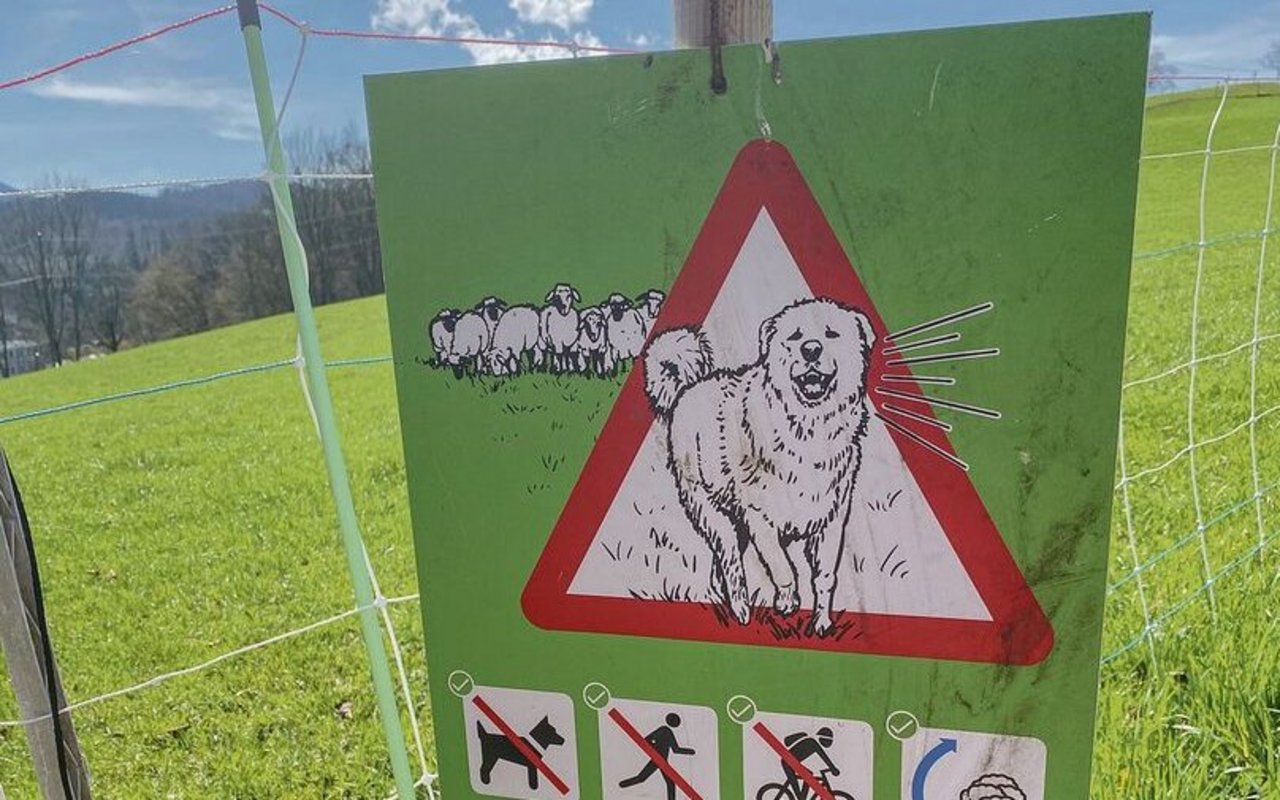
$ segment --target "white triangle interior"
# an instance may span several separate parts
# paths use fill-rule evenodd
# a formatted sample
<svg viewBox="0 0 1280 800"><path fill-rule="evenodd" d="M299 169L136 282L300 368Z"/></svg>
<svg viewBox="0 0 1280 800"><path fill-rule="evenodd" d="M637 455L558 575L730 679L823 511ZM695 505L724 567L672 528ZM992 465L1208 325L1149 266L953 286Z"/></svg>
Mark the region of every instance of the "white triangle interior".
<svg viewBox="0 0 1280 800"><path fill-rule="evenodd" d="M833 603L835 608L870 613L988 621L992 618L883 424L873 414L862 447L862 466L858 476ZM712 603L719 598L711 585L711 553L683 512L667 463L664 425L654 422L571 583L570 594ZM735 366L757 360L759 324L784 306L813 295L768 212L762 208L702 326L720 366ZM760 606L773 603L772 583L752 547L747 549L748 580ZM813 596L805 560L797 548L791 555L799 571L803 607L812 608ZM958 469L957 480L968 480Z"/></svg>

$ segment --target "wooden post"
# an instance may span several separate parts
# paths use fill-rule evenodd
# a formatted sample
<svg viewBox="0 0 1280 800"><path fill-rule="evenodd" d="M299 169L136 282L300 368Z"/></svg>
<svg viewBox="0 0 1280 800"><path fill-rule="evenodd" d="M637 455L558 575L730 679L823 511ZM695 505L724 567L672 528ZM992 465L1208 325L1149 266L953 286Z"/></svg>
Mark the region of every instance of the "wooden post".
<svg viewBox="0 0 1280 800"><path fill-rule="evenodd" d="M773 37L773 0L673 0L674 10L676 47L684 49L712 46L713 42L712 5L718 3L721 28L720 44L761 43Z"/></svg>
<svg viewBox="0 0 1280 800"><path fill-rule="evenodd" d="M69 712L54 716L66 703L52 656L52 643L45 637L44 613L36 563L19 494L4 454L0 450L0 643L10 674L21 718L31 720L25 727L39 786L45 800L90 800L91 795L87 768L79 748Z"/></svg>

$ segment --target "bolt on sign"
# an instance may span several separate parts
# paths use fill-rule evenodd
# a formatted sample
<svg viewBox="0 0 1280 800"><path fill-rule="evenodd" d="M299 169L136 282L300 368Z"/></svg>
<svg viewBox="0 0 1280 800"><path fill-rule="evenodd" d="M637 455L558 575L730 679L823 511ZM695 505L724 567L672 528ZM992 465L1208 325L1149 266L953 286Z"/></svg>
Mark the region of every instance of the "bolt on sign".
<svg viewBox="0 0 1280 800"><path fill-rule="evenodd" d="M709 54L698 51L370 77L367 90L391 328L443 789L450 798L1084 800L1088 791L1149 16L1120 16L785 44L772 64L758 46L725 49L726 93L711 91Z"/></svg>

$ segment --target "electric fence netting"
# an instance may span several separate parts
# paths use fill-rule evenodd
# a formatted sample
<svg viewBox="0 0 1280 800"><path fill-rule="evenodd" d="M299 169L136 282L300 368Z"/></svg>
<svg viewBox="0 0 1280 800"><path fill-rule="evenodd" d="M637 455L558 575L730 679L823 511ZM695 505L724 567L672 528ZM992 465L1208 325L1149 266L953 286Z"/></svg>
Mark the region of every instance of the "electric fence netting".
<svg viewBox="0 0 1280 800"><path fill-rule="evenodd" d="M421 629L388 356L354 331L350 305L320 310L329 373L352 469L352 491L364 534L360 552L373 600L354 607L334 604L351 593L333 537L333 505L315 444L317 420L307 380L295 405L277 402L307 365L288 319L274 318L227 333L223 350L180 361L171 342L136 351L134 357L154 369L155 383L120 385L105 360L92 363L84 394L22 390L22 381L0 383L0 438L11 442L15 473L28 489L37 547L45 537L49 612L67 695L91 766L100 774L183 775L184 785L226 795L264 769L278 771L281 794L364 796L389 791L387 747L378 730L356 618L375 613L386 645L417 792L436 796ZM1195 75L1202 90L1152 97L1147 116L1180 116L1198 141L1148 132L1143 155L1113 519L1112 562L1102 656L1105 676L1129 669L1156 669L1191 631L1208 638L1223 616L1266 612L1245 602L1272 586L1280 458L1280 251L1271 245L1280 136L1280 86ZM272 33L296 35L291 71L271 132L279 131L316 40L412 41L560 51L570 57L622 50L591 44L320 28L262 2ZM286 200L268 172L258 175L150 180L104 186L20 190L3 195L11 201L100 192L140 192L255 182L279 213ZM229 4L0 84L0 96L111 54L235 14ZM0 718L0 784L24 788L22 727L31 720ZM299 171L287 176L293 184L372 183L368 171ZM360 246L318 242L290 222L282 232L317 257L328 247ZM275 226L258 220L232 232L191 234L187 241L270 233ZM0 305L5 291L58 277L0 275ZM73 550L88 572L72 572L56 555ZM202 416L191 413L190 393L202 392ZM57 448L75 455L45 461L40 454ZM1027 456L1027 479L1035 481L1039 465ZM16 706L0 693L0 715ZM75 415L76 426L56 426L65 415ZM371 206L327 215L371 213Z"/></svg>
<svg viewBox="0 0 1280 800"><path fill-rule="evenodd" d="M446 42L475 47L496 47L540 51L560 51L570 56L621 51L588 42L524 41L515 39L343 30L313 27L264 2L256 7L296 32L298 39L296 59L279 109L268 107L268 117L263 120L268 170L263 175L142 181L104 186L39 188L7 192L5 199L20 202L31 199L60 198L76 194L150 191L259 182L267 186L281 231L286 259L302 251L303 235L295 226L291 199L280 180L299 185L333 181L370 183L370 174L356 171L311 173L301 170L285 176L278 135L306 59L308 41L313 38L345 38L381 41ZM413 675L394 618L399 606L417 602L417 594L390 597L384 594L369 554L362 541L357 547L372 593L366 603L246 644L227 649L208 659L155 673L151 677L71 702L63 710L67 712L87 709L105 701L129 697L145 689L153 689L175 679L210 670L228 661L302 636L336 628L360 616L375 612L381 624L380 635L390 647L395 674L396 702L404 718L395 721L409 728L417 778L407 782L397 769L397 788L392 797L422 789L434 797L434 777L430 766L424 728L419 719L424 681L420 664L421 634L417 633L409 642L418 667ZM303 353L306 324L301 324L295 357L281 358L250 366L238 366L195 377L65 402L49 407L4 414L2 424L17 423L113 402L164 394L178 389L297 368L311 421L323 440L324 413L317 413L314 378L305 374L308 362ZM26 86L128 48L232 13L237 6L228 5L207 11L38 71L0 83L0 92ZM44 272L0 281L0 290L64 280L67 276ZM357 356L328 362L324 368L381 364L391 360L386 356ZM407 761L405 742L388 733L391 761ZM355 716L355 705L350 698L335 703L331 712L339 719ZM39 719L0 719L0 731L7 733ZM303 255L304 295L298 313L310 313L305 259ZM246 30L251 66L262 52ZM217 232L183 236L186 241L228 236ZM340 517L343 511L340 495L345 488L335 481L330 487L338 501ZM37 239L10 249L37 250L45 245ZM180 741L189 724L171 728L167 734ZM349 782L364 797L363 780ZM140 662L153 661L140 652L131 661ZM385 781L384 770L375 767L376 780ZM371 204L346 215L371 212ZM269 728L258 727L259 745ZM264 61L254 78L266 76ZM212 491L230 491L233 487L207 487ZM332 760L338 753L321 754L322 760ZM332 221L336 214L318 217L318 221ZM419 628L416 616L410 618L412 627ZM343 242L348 247L366 242ZM244 235L243 227L230 235ZM117 576L113 569L108 576L113 581ZM75 686L75 678L68 680L68 686ZM259 18L252 27L262 27ZM312 243L311 256L318 255ZM262 599L255 601L261 610Z"/></svg>
<svg viewBox="0 0 1280 800"><path fill-rule="evenodd" d="M1270 571L1261 568L1280 529L1274 516L1280 469L1275 450L1280 438L1280 285L1275 248L1269 246L1275 223L1277 148L1280 144L1279 86L1218 79L1211 88L1152 99L1147 117L1193 112L1202 126L1203 149L1160 153L1149 123L1140 188L1119 449L1112 578L1109 587L1104 663L1109 663L1144 645L1153 665L1158 665L1161 642L1189 626L1217 624L1223 594L1260 589L1246 574L1265 579Z"/></svg>

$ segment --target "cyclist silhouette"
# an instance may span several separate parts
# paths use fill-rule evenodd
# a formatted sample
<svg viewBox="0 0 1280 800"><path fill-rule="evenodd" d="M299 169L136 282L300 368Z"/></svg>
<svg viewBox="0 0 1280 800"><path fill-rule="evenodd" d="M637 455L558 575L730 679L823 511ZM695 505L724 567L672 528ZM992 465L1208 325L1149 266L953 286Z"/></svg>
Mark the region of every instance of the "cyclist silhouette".
<svg viewBox="0 0 1280 800"><path fill-rule="evenodd" d="M818 729L814 736L802 731L788 735L784 740L784 744L795 760L803 764L810 757L817 756L826 767L821 772L828 772L834 777L841 773L828 756L827 749L833 744L834 734L830 728L825 726ZM796 800L806 800L809 796L809 788L804 782L800 781L798 775L784 759L781 765L786 776L786 785L791 791Z"/></svg>
<svg viewBox="0 0 1280 800"><path fill-rule="evenodd" d="M659 727L645 737L645 741L649 743L661 758L669 763L671 754L694 755L695 749L680 746L677 741L673 729L679 727L682 721L676 713L668 713L665 718L666 725ZM622 780L619 784L619 788L628 788L642 783L659 770L658 761L651 759L635 776ZM661 774L666 784L668 800L676 800L676 784L665 772Z"/></svg>

